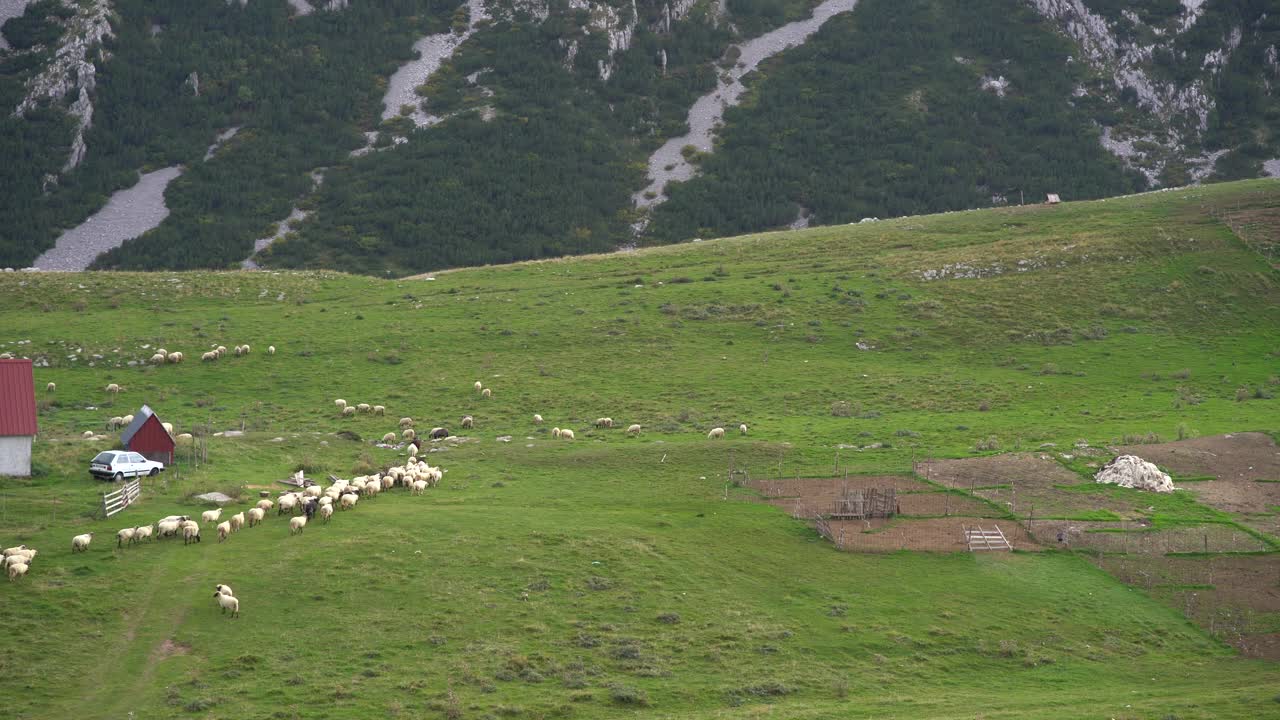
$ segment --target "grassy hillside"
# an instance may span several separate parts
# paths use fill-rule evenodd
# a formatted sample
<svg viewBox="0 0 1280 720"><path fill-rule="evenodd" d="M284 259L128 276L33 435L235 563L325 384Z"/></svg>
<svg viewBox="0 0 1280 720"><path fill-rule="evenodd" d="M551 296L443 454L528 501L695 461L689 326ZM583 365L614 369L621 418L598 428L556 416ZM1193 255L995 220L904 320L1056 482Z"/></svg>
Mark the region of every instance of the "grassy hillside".
<svg viewBox="0 0 1280 720"><path fill-rule="evenodd" d="M1118 441L1128 434L1205 434L1247 429L1276 432L1280 339L1280 289L1274 269L1215 218L1225 212L1275 217L1280 184L1256 181L1078 204L944 215L715 241L624 254L449 272L431 278L387 281L326 273L0 274L1 349L49 361L36 375L42 409L36 478L0 481L0 545L24 543L42 550L27 579L0 587L9 623L0 645L0 690L9 717L615 717L1254 718L1276 714L1276 666L1240 658L1169 609L1068 554L958 555L838 553L795 520L726 483L730 463L753 474L829 475L839 445L841 465L853 472L909 473L913 456L973 456L977 442L1005 449ZM402 460L403 453L370 445L404 416L455 430L462 414L475 415L477 429L428 457L449 472L424 498L393 491L291 539L283 519L189 548L173 541L115 551L114 529L204 508L188 496L215 488L239 497L234 512L294 469L349 476ZM95 445L77 437L146 401L181 433L247 429L244 438L208 437L208 463L179 462L132 508L106 522L88 517L102 488L82 470ZM232 584L244 607L240 620L221 618L210 596L217 582ZM335 398L387 405L387 417L338 418ZM251 343L250 356L199 363L203 348ZM135 366L158 346L188 354L183 365ZM639 439L590 426L601 415L646 427ZM751 433L708 442L708 428L742 423ZM88 554L71 555L71 535L99 532ZM574 428L577 442L551 441L550 426ZM101 392L110 381L126 388L116 399ZM474 380L494 389L490 400L474 393Z"/></svg>

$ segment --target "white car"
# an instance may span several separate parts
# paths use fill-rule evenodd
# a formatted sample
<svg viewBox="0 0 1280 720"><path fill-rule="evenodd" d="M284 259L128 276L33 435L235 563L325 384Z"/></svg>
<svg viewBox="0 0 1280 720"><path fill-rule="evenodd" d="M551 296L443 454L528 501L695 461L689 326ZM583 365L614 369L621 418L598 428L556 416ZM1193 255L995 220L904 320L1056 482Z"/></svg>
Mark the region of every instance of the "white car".
<svg viewBox="0 0 1280 720"><path fill-rule="evenodd" d="M139 453L128 451L106 451L100 453L91 460L89 469L90 475L96 479L109 479L115 481L143 476L154 476L165 469L164 464L160 462L148 460Z"/></svg>

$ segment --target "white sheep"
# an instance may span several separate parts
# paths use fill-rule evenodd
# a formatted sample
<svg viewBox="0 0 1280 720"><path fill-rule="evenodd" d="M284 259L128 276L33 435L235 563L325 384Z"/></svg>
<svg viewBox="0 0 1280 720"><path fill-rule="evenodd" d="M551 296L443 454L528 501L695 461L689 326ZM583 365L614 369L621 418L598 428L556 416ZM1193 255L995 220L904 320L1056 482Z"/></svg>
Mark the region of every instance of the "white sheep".
<svg viewBox="0 0 1280 720"><path fill-rule="evenodd" d="M287 512L292 513L297 503L297 496L290 493L280 496L277 511L278 516Z"/></svg>
<svg viewBox="0 0 1280 720"><path fill-rule="evenodd" d="M483 385L481 381L478 380L474 382L474 389L477 391L481 391L483 387Z"/></svg>
<svg viewBox="0 0 1280 720"><path fill-rule="evenodd" d="M742 435L748 435L748 426L744 423L745 424L740 424L739 429Z"/></svg>
<svg viewBox="0 0 1280 720"><path fill-rule="evenodd" d="M595 426L598 428L613 428L613 422L612 418L604 417L600 417L595 422Z"/></svg>
<svg viewBox="0 0 1280 720"><path fill-rule="evenodd" d="M340 496L340 508L346 510L354 508L358 501L359 496L353 493L347 493Z"/></svg>
<svg viewBox="0 0 1280 720"><path fill-rule="evenodd" d="M303 493L305 496L312 497L320 497L324 490L318 485L311 485L304 488Z"/></svg>
<svg viewBox="0 0 1280 720"><path fill-rule="evenodd" d="M194 436L190 433L182 433L174 437L176 441L192 441Z"/></svg>
<svg viewBox="0 0 1280 720"><path fill-rule="evenodd" d="M273 501L264 498L258 501L256 505L257 508L266 511L270 510L274 505Z"/></svg>
<svg viewBox="0 0 1280 720"><path fill-rule="evenodd" d="M52 382L48 382L46 386L46 392L52 392L56 391L56 383Z"/></svg>
<svg viewBox="0 0 1280 720"><path fill-rule="evenodd" d="M231 523L228 521L223 521L216 526L217 536L218 534L218 542L222 542L226 540L232 532Z"/></svg>
<svg viewBox="0 0 1280 720"><path fill-rule="evenodd" d="M82 438L89 439L94 437L94 431L90 430L87 430L82 433Z"/></svg>
<svg viewBox="0 0 1280 720"><path fill-rule="evenodd" d="M204 352L201 356L201 361L204 362L216 361L219 357L218 353L212 351Z"/></svg>
<svg viewBox="0 0 1280 720"><path fill-rule="evenodd" d="M559 437L565 440L575 440L575 436L574 432L570 429L561 429Z"/></svg>
<svg viewBox="0 0 1280 720"><path fill-rule="evenodd" d="M395 443L396 439L395 433L389 432L382 437L381 442L384 444L391 444Z"/></svg>
<svg viewBox="0 0 1280 720"><path fill-rule="evenodd" d="M385 406L381 405L374 405L372 408L372 414L378 416L385 416Z"/></svg>
<svg viewBox="0 0 1280 720"><path fill-rule="evenodd" d="M200 529L199 524L189 521L181 525L184 541L184 545L194 542L201 542Z"/></svg>
<svg viewBox="0 0 1280 720"><path fill-rule="evenodd" d="M242 351L244 355L250 354L251 350L251 346L248 344L244 344L242 347Z"/></svg>
<svg viewBox="0 0 1280 720"><path fill-rule="evenodd" d="M411 486L411 493L415 495L421 495L427 488L429 484L426 480L414 480Z"/></svg>
<svg viewBox="0 0 1280 720"><path fill-rule="evenodd" d="M73 552L83 552L87 551L92 539L94 532L74 536L72 542L72 548Z"/></svg>
<svg viewBox="0 0 1280 720"><path fill-rule="evenodd" d="M156 348L155 353L162 355L166 355L167 357L168 352L165 348L161 347L161 348Z"/></svg>
<svg viewBox="0 0 1280 720"><path fill-rule="evenodd" d="M110 383L105 387L105 391L109 393L114 393L118 394L121 390L121 387L116 383Z"/></svg>
<svg viewBox="0 0 1280 720"><path fill-rule="evenodd" d="M724 428L720 427L716 427L711 430L708 434L708 439L716 439L723 438L725 434Z"/></svg>
<svg viewBox="0 0 1280 720"><path fill-rule="evenodd" d="M226 347L218 344L214 351L218 357L221 357L227 353L228 351Z"/></svg>
<svg viewBox="0 0 1280 720"><path fill-rule="evenodd" d="M133 542L138 543L145 539L150 541L152 538L153 528L149 525L145 525L134 528Z"/></svg>
<svg viewBox="0 0 1280 720"><path fill-rule="evenodd" d="M151 357L149 361L153 364L164 364L167 360L167 355L159 353L154 353Z"/></svg>
<svg viewBox="0 0 1280 720"><path fill-rule="evenodd" d="M410 444L408 447L408 453L411 458L416 458L417 454L419 450L417 444Z"/></svg>
<svg viewBox="0 0 1280 720"><path fill-rule="evenodd" d="M132 527L122 529L117 532L117 547L120 548L125 543L133 544L136 533L136 529Z"/></svg>
<svg viewBox="0 0 1280 720"><path fill-rule="evenodd" d="M343 399L334 399L335 406L340 410L347 408L347 402Z"/></svg>
<svg viewBox="0 0 1280 720"><path fill-rule="evenodd" d="M416 431L412 428L406 428L401 434L402 439L407 441L412 440L416 438Z"/></svg>
<svg viewBox="0 0 1280 720"><path fill-rule="evenodd" d="M366 413L371 412L372 408L371 404L365 403L359 403L356 407L358 411L362 413Z"/></svg>
<svg viewBox="0 0 1280 720"><path fill-rule="evenodd" d="M216 584L215 587L215 592L227 596L234 597L234 593L231 587L224 584Z"/></svg>
<svg viewBox="0 0 1280 720"><path fill-rule="evenodd" d="M307 522L306 515L291 518L289 523L290 531L290 535L301 533Z"/></svg>
<svg viewBox="0 0 1280 720"><path fill-rule="evenodd" d="M229 521L231 530L234 531L238 531L245 525L246 517L243 511L232 516Z"/></svg>
<svg viewBox="0 0 1280 720"><path fill-rule="evenodd" d="M6 566L18 563L22 563L30 565L38 553L36 549L29 549L19 553L5 557L3 564Z"/></svg>
<svg viewBox="0 0 1280 720"><path fill-rule="evenodd" d="M239 600L233 596L229 595L225 595L219 592L215 592L215 597L224 615L229 608L232 612L232 618L237 617L239 613Z"/></svg>
<svg viewBox="0 0 1280 720"><path fill-rule="evenodd" d="M114 416L108 419L107 425L107 429L112 430L116 429L122 426L123 420L123 416Z"/></svg>
<svg viewBox="0 0 1280 720"><path fill-rule="evenodd" d="M156 526L157 534L161 537L167 537L176 535L179 531L181 527L181 522L174 520L161 520Z"/></svg>
<svg viewBox="0 0 1280 720"><path fill-rule="evenodd" d="M162 426L166 432L172 435L174 431L174 427L171 423L167 422L162 422Z"/></svg>
<svg viewBox="0 0 1280 720"><path fill-rule="evenodd" d="M25 544L21 544L21 545L8 548L3 550L3 556L6 557L22 552L27 550L28 548Z"/></svg>
<svg viewBox="0 0 1280 720"><path fill-rule="evenodd" d="M534 413L533 418L534 424L543 424L543 417L539 414Z"/></svg>
<svg viewBox="0 0 1280 720"><path fill-rule="evenodd" d="M274 345L269 345L267 351L269 355L274 355L276 351L276 349Z"/></svg>
<svg viewBox="0 0 1280 720"><path fill-rule="evenodd" d="M402 417L399 421L399 426L402 430L407 427L412 427L414 423L413 419L409 417Z"/></svg>
<svg viewBox="0 0 1280 720"><path fill-rule="evenodd" d="M492 390L489 388L484 388L481 392L481 396L484 398L491 398L492 394Z"/></svg>
<svg viewBox="0 0 1280 720"><path fill-rule="evenodd" d="M130 414L122 417L122 426L127 426L131 424L134 419L134 415Z"/></svg>
<svg viewBox="0 0 1280 720"><path fill-rule="evenodd" d="M562 432L559 427L553 427L551 434L553 438L559 438Z"/></svg>
<svg viewBox="0 0 1280 720"><path fill-rule="evenodd" d="M250 528L260 523L264 519L265 511L258 506L247 511L247 523Z"/></svg>
<svg viewBox="0 0 1280 720"><path fill-rule="evenodd" d="M334 512L332 505L324 504L319 508L318 512L323 522L329 522Z"/></svg>
<svg viewBox="0 0 1280 720"><path fill-rule="evenodd" d="M641 432L642 428L640 424L632 424L627 428L626 433L629 435L634 435L638 436Z"/></svg>
<svg viewBox="0 0 1280 720"><path fill-rule="evenodd" d="M167 359L168 363L174 364L182 362L184 356L182 352L174 352L168 354Z"/></svg>
<svg viewBox="0 0 1280 720"><path fill-rule="evenodd" d="M10 581L15 581L25 575L29 569L29 565L24 563L15 563L8 566L8 577Z"/></svg>
<svg viewBox="0 0 1280 720"><path fill-rule="evenodd" d="M344 407L341 412L342 417L353 417L356 413L356 407Z"/></svg>
<svg viewBox="0 0 1280 720"><path fill-rule="evenodd" d="M222 509L218 508L219 509L204 511L201 516L201 522L208 524L216 524L219 520L221 515Z"/></svg>
<svg viewBox="0 0 1280 720"><path fill-rule="evenodd" d="M236 345L233 351L236 356L241 356L243 353L243 349L241 345Z"/></svg>
<svg viewBox="0 0 1280 720"><path fill-rule="evenodd" d="M474 418L470 415L465 415L461 420L461 426L465 429L472 429L474 426Z"/></svg>

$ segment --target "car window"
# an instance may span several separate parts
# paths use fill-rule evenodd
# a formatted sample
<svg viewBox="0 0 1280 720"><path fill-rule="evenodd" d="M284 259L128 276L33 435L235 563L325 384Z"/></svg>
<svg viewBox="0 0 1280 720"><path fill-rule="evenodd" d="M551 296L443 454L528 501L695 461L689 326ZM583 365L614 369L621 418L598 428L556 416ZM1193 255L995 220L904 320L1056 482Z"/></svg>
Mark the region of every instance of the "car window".
<svg viewBox="0 0 1280 720"><path fill-rule="evenodd" d="M102 464L110 464L114 458L115 454L111 452L103 452L95 456L91 462Z"/></svg>
<svg viewBox="0 0 1280 720"><path fill-rule="evenodd" d="M136 463L142 463L146 462L145 458L140 455L136 453L132 453L130 456L130 461Z"/></svg>

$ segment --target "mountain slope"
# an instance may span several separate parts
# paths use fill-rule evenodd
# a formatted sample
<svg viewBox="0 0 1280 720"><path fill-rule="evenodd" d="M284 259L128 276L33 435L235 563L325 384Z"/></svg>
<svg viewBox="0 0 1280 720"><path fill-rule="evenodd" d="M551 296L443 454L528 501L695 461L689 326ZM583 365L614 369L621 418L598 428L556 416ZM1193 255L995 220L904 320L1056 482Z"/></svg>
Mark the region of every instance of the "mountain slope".
<svg viewBox="0 0 1280 720"><path fill-rule="evenodd" d="M295 218L258 263L289 267L335 267L382 274L538 257L776 227L978 206L1051 192L1092 198L1148 186L1280 172L1276 137L1277 17L1260 2L1024 0L860 2L799 48L783 49L747 78L747 104L728 113L715 154L699 160L705 175L669 189L671 203L645 212L630 199L648 185L645 161L665 140L682 135L690 108L738 58L738 43L807 17L815 3L798 0L551 3L501 0L460 5L442 0L300 4L275 0L187 3L164 0L42 1L4 27L14 49L0 52L0 101L19 112L0 121L0 141L13 161L0 170L0 265L24 266L141 173L170 165L186 169L167 189L168 218L98 259L99 268L235 267L288 216ZM388 80L422 37L436 37L450 49L420 89L420 107L383 109ZM204 161L214 137L233 129L238 133Z"/></svg>

